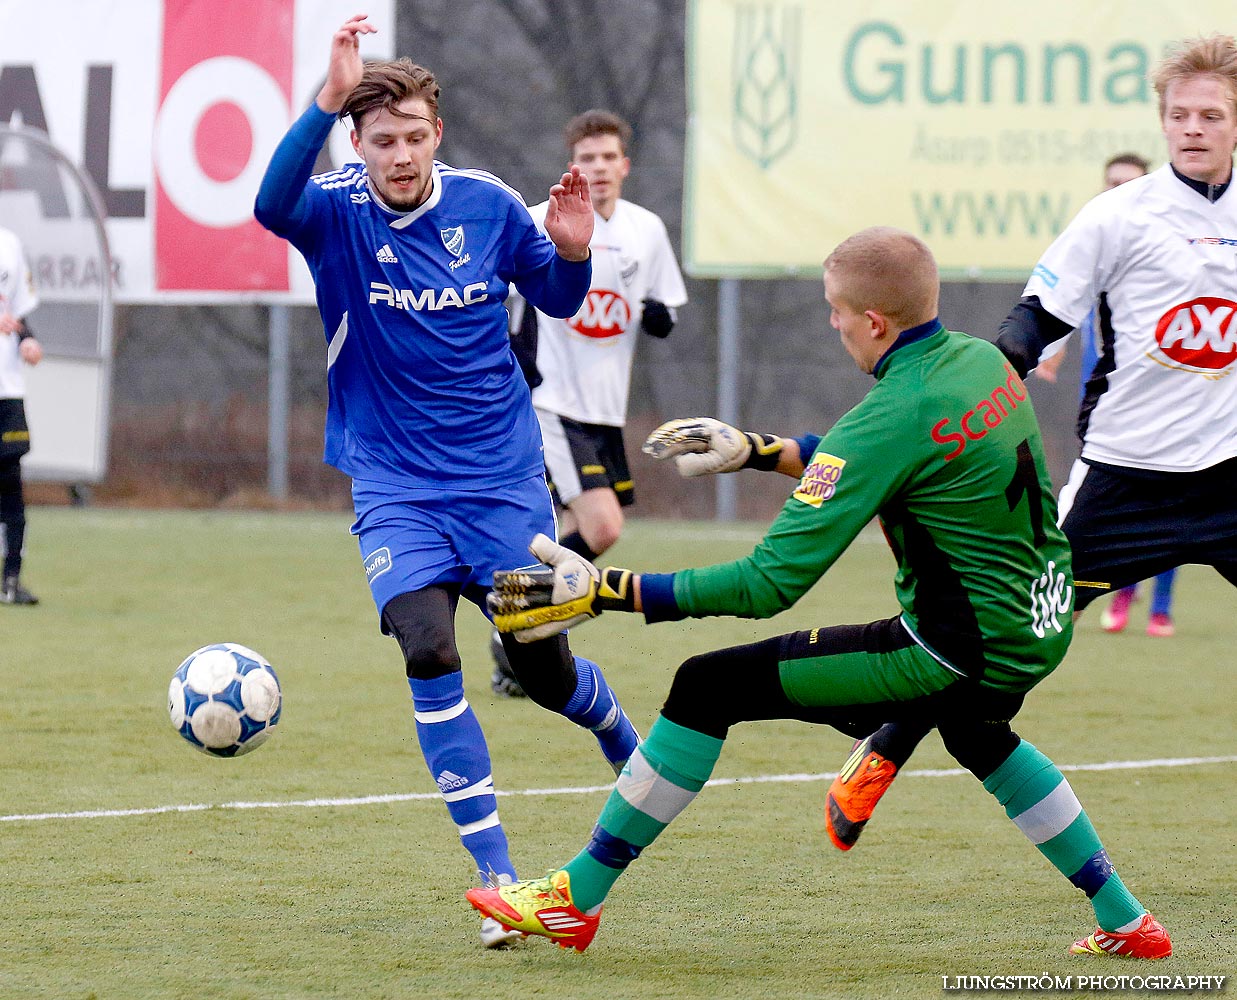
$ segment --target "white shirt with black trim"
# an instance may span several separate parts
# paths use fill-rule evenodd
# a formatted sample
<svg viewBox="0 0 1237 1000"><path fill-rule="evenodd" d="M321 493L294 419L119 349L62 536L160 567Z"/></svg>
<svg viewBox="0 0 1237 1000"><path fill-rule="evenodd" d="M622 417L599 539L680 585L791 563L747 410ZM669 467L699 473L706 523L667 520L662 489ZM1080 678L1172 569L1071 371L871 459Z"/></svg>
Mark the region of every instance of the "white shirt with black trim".
<svg viewBox="0 0 1237 1000"><path fill-rule="evenodd" d="M6 312L19 319L24 318L38 306L38 299L34 289L32 278L20 241L14 232L0 228L0 312ZM25 392L24 364L21 359L19 349L20 337L16 334L0 334L0 399L24 398Z"/></svg>
<svg viewBox="0 0 1237 1000"><path fill-rule="evenodd" d="M1122 467L1171 472L1198 471L1237 455L1237 194L1231 187L1214 203L1174 175L1169 165L1094 197L1043 254L1023 293L1037 296L1049 313L1074 326L1081 324L1101 293L1106 293L1114 339L1115 367L1089 418L1081 457Z"/></svg>
<svg viewBox="0 0 1237 1000"><path fill-rule="evenodd" d="M656 299L672 309L687 303L686 289L664 225L655 213L620 198L608 220L595 213L592 241L592 283L585 302L574 316L563 321L538 312L538 342L536 362L543 381L532 393L533 406L580 422L620 427L625 423L631 376L644 299ZM543 231L547 202L529 208L536 223Z"/></svg>

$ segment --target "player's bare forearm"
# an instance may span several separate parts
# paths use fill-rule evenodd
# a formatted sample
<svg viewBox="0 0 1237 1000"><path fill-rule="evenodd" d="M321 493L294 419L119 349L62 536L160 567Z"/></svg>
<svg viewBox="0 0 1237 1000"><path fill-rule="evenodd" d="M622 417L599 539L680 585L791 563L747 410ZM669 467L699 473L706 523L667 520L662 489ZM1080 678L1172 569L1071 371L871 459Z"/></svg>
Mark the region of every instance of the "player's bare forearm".
<svg viewBox="0 0 1237 1000"><path fill-rule="evenodd" d="M792 438L783 438L781 451L774 471L787 476L798 479L803 475L806 466L800 452L799 442Z"/></svg>

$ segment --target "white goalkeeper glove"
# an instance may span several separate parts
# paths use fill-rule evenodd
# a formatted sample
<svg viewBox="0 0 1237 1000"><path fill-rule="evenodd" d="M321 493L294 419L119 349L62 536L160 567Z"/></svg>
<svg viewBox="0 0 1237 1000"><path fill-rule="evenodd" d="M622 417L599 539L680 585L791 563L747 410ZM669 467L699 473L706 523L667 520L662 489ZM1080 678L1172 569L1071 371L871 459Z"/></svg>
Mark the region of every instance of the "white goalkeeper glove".
<svg viewBox="0 0 1237 1000"><path fill-rule="evenodd" d="M607 567L601 570L578 554L558 544L543 534L537 534L528 548L542 564L494 574L493 588L487 597L487 606L499 631L514 633L518 642L527 643L551 637L607 610L634 610L633 574L629 570Z"/></svg>
<svg viewBox="0 0 1237 1000"><path fill-rule="evenodd" d="M661 425L648 436L641 450L656 459L674 458L680 476L691 478L704 475L733 472L745 467L768 471L776 469L784 441L777 436L753 432L745 432L713 418L697 417L672 420Z"/></svg>

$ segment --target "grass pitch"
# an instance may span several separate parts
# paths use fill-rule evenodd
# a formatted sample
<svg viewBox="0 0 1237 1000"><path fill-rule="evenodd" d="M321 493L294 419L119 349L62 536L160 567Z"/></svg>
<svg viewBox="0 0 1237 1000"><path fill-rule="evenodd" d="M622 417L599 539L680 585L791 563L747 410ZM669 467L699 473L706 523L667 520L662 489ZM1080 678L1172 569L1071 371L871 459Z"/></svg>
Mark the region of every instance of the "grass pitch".
<svg viewBox="0 0 1237 1000"><path fill-rule="evenodd" d="M594 945L582 956L534 939L507 953L483 952L463 893L473 874L419 754L400 658L393 642L379 635L346 516L32 509L26 575L42 606L0 609L0 845L0 997L81 998L636 998L939 997L943 976L1224 975L1237 972L1233 895L1237 880L1234 592L1210 570L1188 567L1179 576L1174 640L1145 638L1145 602L1137 605L1127 635L1102 635L1096 608L1082 621L1068 661L1030 697L1016 728L1062 765L1104 765L1068 773L1128 886L1170 927L1177 954L1156 966L1069 958L1064 948L1093 925L1087 901L1051 868L969 775L922 773L954 767L933 735L908 765L856 850L841 855L827 844L820 813L826 778L843 761L849 741L834 732L795 723L745 724L733 732L714 777L740 780L708 788L615 888ZM528 703L490 694L486 623L465 604L458 620L468 697L486 728L514 859L534 876L576 854L604 801L610 773L588 735ZM679 662L695 652L818 624L868 620L894 613L890 556L877 538L856 546L799 606L772 622L717 620L643 627L633 616L608 615L574 632L577 649L602 663L638 727L648 730ZM196 753L173 732L165 712L166 685L182 657L200 645L228 640L251 645L274 663L286 695L280 731L260 751L228 762ZM653 571L733 558L749 550L761 527L636 521L611 555L615 563ZM1223 758L1168 767L1167 758Z"/></svg>

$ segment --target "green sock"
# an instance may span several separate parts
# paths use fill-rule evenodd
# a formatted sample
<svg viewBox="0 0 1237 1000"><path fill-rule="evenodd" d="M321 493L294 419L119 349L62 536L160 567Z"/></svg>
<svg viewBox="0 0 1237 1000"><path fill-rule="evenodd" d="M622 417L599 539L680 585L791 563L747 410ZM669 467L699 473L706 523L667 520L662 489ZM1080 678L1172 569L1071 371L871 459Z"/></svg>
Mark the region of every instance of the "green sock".
<svg viewBox="0 0 1237 1000"><path fill-rule="evenodd" d="M627 867L691 801L709 779L725 742L676 724L659 715L644 742L635 750L601 813L588 845L563 868L569 873L573 903L585 912L598 906Z"/></svg>
<svg viewBox="0 0 1237 1000"><path fill-rule="evenodd" d="M1025 740L982 784L1001 803L1009 817L1051 863L1091 900L1099 927L1112 931L1138 920L1146 910L1124 885L1112 865L1094 828L1066 779L1052 761Z"/></svg>

